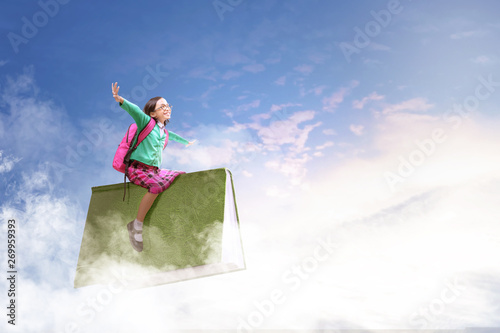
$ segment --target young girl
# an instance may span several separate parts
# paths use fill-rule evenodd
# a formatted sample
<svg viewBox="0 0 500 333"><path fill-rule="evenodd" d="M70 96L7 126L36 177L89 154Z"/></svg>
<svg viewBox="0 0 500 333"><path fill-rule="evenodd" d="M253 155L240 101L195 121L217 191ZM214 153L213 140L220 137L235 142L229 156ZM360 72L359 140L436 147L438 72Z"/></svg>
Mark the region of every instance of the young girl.
<svg viewBox="0 0 500 333"><path fill-rule="evenodd" d="M126 100L122 97L118 95L119 88L116 81L112 87L112 91L114 99L119 102L121 107L131 115L137 124L138 131L146 126L152 116L157 122L151 133L141 142L137 148L131 155L132 164L129 167L127 176L132 183L148 189L148 191L141 200L136 219L127 224L127 228L129 233L129 238L133 248L140 253L143 249L142 229L145 217L159 193L165 191L179 174L186 173L183 171L177 171L160 169L162 158L162 152L166 137L165 126L169 121L172 112L172 108L163 97L155 97L149 100L146 104L143 111L136 105ZM190 146L197 140L191 142L168 130L169 135L169 139Z"/></svg>

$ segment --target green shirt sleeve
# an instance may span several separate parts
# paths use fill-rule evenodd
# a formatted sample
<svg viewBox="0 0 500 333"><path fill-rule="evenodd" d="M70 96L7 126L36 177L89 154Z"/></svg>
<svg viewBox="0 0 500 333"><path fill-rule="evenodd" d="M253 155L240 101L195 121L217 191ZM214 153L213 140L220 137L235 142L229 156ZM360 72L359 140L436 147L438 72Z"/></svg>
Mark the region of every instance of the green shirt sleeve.
<svg viewBox="0 0 500 333"><path fill-rule="evenodd" d="M130 114L136 123L138 128L139 129L143 129L147 125L151 118L151 117L147 115L136 105L124 99L123 103L120 103L120 106Z"/></svg>
<svg viewBox="0 0 500 333"><path fill-rule="evenodd" d="M167 131L169 132L169 140L172 140L181 143L185 144L185 145L189 143L189 141L185 139L171 131Z"/></svg>

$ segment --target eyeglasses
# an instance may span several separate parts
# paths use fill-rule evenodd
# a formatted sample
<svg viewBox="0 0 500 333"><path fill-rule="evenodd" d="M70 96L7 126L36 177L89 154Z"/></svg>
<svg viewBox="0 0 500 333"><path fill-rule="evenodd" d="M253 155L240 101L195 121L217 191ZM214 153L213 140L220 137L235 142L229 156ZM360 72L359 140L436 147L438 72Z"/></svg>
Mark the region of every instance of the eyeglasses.
<svg viewBox="0 0 500 333"><path fill-rule="evenodd" d="M171 111L173 107L172 105L163 105L158 108L153 111L161 110L165 110L163 111L169 110Z"/></svg>

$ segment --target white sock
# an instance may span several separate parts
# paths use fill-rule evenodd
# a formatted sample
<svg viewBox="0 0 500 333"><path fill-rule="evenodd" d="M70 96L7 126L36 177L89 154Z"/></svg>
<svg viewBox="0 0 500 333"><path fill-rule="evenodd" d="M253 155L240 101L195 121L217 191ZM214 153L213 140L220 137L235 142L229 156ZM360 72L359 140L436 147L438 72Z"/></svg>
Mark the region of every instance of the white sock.
<svg viewBox="0 0 500 333"><path fill-rule="evenodd" d="M138 230L142 231L143 227L143 222L141 222L136 219L135 219L134 223L133 226L134 224L134 229L137 230Z"/></svg>
<svg viewBox="0 0 500 333"><path fill-rule="evenodd" d="M140 231L140 232L135 234L134 236L135 240L139 242L143 242L142 232L143 228L143 222L141 222L136 219L135 219L133 224L135 230Z"/></svg>

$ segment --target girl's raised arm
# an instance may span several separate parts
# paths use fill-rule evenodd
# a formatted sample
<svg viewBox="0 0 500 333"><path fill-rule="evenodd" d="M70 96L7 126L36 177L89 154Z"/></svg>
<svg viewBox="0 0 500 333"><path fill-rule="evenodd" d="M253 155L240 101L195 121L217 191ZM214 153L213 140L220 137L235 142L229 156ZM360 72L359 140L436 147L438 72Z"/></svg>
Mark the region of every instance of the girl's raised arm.
<svg viewBox="0 0 500 333"><path fill-rule="evenodd" d="M115 81L114 86L112 82L112 90L113 96L116 101L120 103L123 103L124 100L123 97L119 96L118 93L120 87L118 86L117 85L117 81L116 83Z"/></svg>

